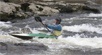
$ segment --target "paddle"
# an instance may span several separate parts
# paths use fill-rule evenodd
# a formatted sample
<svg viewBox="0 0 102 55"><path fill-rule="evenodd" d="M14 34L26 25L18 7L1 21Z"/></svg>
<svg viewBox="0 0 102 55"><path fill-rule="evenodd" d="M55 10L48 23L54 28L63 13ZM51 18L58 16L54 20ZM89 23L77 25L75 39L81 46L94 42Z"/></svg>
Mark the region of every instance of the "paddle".
<svg viewBox="0 0 102 55"><path fill-rule="evenodd" d="M47 27L42 21L42 19L38 16L36 16L35 19L36 21L41 23L47 30L55 36L57 36L52 32L47 28Z"/></svg>

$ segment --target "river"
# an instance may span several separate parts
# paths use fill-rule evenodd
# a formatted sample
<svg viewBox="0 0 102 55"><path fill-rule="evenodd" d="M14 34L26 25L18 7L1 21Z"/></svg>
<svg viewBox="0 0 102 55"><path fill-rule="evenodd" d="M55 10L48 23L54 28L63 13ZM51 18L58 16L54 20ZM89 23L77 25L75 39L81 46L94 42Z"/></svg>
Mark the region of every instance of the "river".
<svg viewBox="0 0 102 55"><path fill-rule="evenodd" d="M37 29L44 29L43 25L41 25L41 23L36 22L33 17L31 17L27 19L21 20L17 20L17 22L13 23L9 21L8 22L4 22L0 21L0 55L102 55L102 14L92 14L94 13L86 14L76 14L70 13L72 14L61 14L50 16L45 17L47 16L40 17L42 18L44 23L53 24L53 20L59 16L62 18L62 23L61 23L63 28L63 32L61 36L58 37L58 39L45 39L47 38L42 39L34 38L31 40L23 40L9 35L9 33L16 32L24 32L20 29L24 29L26 28L31 29L29 30L31 31L26 30L27 34L28 32L32 31L31 32L35 33L33 32L38 32Z"/></svg>

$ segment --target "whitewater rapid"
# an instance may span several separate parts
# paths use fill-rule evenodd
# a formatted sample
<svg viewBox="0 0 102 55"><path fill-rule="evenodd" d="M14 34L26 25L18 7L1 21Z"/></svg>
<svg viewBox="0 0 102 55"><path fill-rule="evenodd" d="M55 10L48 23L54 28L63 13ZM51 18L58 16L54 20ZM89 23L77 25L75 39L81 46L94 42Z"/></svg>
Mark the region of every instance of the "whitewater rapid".
<svg viewBox="0 0 102 55"><path fill-rule="evenodd" d="M62 20L67 22L61 22L64 23L72 24L73 25L63 25L63 32L64 30L68 32L62 34L68 34L69 32L74 33L75 33L75 34L67 36L62 35L59 37L57 38L59 39L48 39L44 38L44 39L33 38L33 39L32 41L28 40L27 41L23 40L20 39L9 35L8 32L12 32L14 30L9 29L13 27L14 27L11 22L1 22L0 20L0 42L4 42L19 43L34 43L36 40L38 43L42 43L47 46L53 51L55 50L53 49L58 49L57 52L59 49L66 48L64 49L77 50L81 50L85 52L86 51L94 51L92 52L97 51L102 51L102 34L101 36L102 32L102 24L100 23L97 25L94 24L90 22L88 23L81 23L81 22L80 20L89 19L88 18L84 18L82 19L77 17L75 20L75 17L73 17L69 19L64 19ZM99 20L95 17L101 17L101 14L89 14L88 17L94 17L96 18L95 21ZM100 38L98 35L93 36L94 35L92 34L92 35L90 34L94 38L89 37L88 34L88 33L97 33L95 34L100 34ZM34 32L37 33L35 32L39 33L38 32L35 27L34 29L33 27L33 30L31 27L31 30L34 34ZM79 23L77 24L73 24L73 22L77 20L79 20L80 24ZM10 30L6 32L2 30L5 29ZM84 32L88 32L87 34L84 34ZM1 53L0 53L0 55L5 55ZM39 29L43 29L45 28L41 28ZM82 34L79 34L80 33ZM82 38L83 37L85 38Z"/></svg>

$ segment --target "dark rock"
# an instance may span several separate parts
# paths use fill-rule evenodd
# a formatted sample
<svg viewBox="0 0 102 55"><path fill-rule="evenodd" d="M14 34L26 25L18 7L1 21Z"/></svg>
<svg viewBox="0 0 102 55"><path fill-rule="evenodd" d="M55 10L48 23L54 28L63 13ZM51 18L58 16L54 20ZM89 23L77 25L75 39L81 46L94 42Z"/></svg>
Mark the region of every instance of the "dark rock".
<svg viewBox="0 0 102 55"><path fill-rule="evenodd" d="M100 10L99 10L95 8L91 8L87 6L83 6L83 10L95 13L100 13Z"/></svg>
<svg viewBox="0 0 102 55"><path fill-rule="evenodd" d="M74 11L71 6L65 6L59 5L57 9L59 9L60 13L72 13Z"/></svg>
<svg viewBox="0 0 102 55"><path fill-rule="evenodd" d="M8 0L4 0L4 2L11 2Z"/></svg>
<svg viewBox="0 0 102 55"><path fill-rule="evenodd" d="M21 3L21 9L24 11L28 11L29 9L29 5L31 4L27 3L23 3L22 5Z"/></svg>
<svg viewBox="0 0 102 55"><path fill-rule="evenodd" d="M4 14L0 14L0 21L5 21L5 22L12 19L13 18L9 18L7 17L11 17L13 16L5 13Z"/></svg>
<svg viewBox="0 0 102 55"><path fill-rule="evenodd" d="M38 6L35 7L38 8L38 11L43 11L43 8Z"/></svg>

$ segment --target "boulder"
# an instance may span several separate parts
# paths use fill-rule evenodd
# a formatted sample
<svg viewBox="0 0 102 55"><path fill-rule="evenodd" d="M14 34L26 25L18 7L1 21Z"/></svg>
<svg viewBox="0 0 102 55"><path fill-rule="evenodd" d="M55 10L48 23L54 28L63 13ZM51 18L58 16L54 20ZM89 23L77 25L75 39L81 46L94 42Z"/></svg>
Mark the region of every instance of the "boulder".
<svg viewBox="0 0 102 55"><path fill-rule="evenodd" d="M0 20L4 21L9 20L8 17L12 17L17 10L16 8L20 7L21 6L11 3L0 2Z"/></svg>
<svg viewBox="0 0 102 55"><path fill-rule="evenodd" d="M59 9L60 13L66 13L79 12L77 11L84 12L85 11L89 13L100 13L100 9L99 11L98 7L94 7L92 4L91 6L89 5L77 3L67 3L63 5L59 4L57 4L57 9Z"/></svg>
<svg viewBox="0 0 102 55"><path fill-rule="evenodd" d="M17 18L24 18L28 17L30 13L29 12L25 12L25 10L23 9L21 9L21 5L17 4L11 3L0 2L0 20L2 21L6 21L11 20Z"/></svg>
<svg viewBox="0 0 102 55"><path fill-rule="evenodd" d="M71 6L66 6L60 5L56 8L61 12L59 13L72 13L74 11Z"/></svg>
<svg viewBox="0 0 102 55"><path fill-rule="evenodd" d="M39 10L35 4L33 3L31 3L29 7L29 9L31 9L33 13L37 13L38 9Z"/></svg>
<svg viewBox="0 0 102 55"><path fill-rule="evenodd" d="M11 4L6 3L4 2L0 2L0 14L6 13L9 14L13 14L13 12L16 12L15 6L14 6Z"/></svg>
<svg viewBox="0 0 102 55"><path fill-rule="evenodd" d="M59 13L60 12L56 9L45 6L36 5L32 3L29 7L35 14L42 15L51 15Z"/></svg>
<svg viewBox="0 0 102 55"><path fill-rule="evenodd" d="M52 8L51 8L47 6L35 5L37 4L31 3L26 3L28 2L20 4L10 3L0 2L0 20L2 21L6 21L11 20L17 18L26 18L35 14L42 15L52 15L58 13L60 12L56 9Z"/></svg>
<svg viewBox="0 0 102 55"><path fill-rule="evenodd" d="M86 4L77 3L73 3L59 2L52 2L52 0L47 1L47 0L46 1L48 2L40 2L43 0L34 0L36 1L30 0L3 0L3 1L0 1L0 20L5 21L11 20L17 18L22 18L20 19L25 18L29 18L27 17L31 16L35 14L42 15L52 15L56 14L60 12L61 13L67 13L80 12L84 12L84 11L88 13L100 13L100 10L98 8L94 8L94 6L90 5L92 6L90 6ZM4 1L5 1L6 2L2 2ZM9 3L12 2L14 3ZM17 5L16 3L17 1Z"/></svg>
<svg viewBox="0 0 102 55"><path fill-rule="evenodd" d="M91 6L92 7L87 6L83 6L82 10L86 11L90 13L101 13L101 11L97 8L95 8Z"/></svg>
<svg viewBox="0 0 102 55"><path fill-rule="evenodd" d="M53 15L58 13L60 12L56 9L55 9L48 7L43 7L43 10L39 12L37 12L37 14L42 15Z"/></svg>

